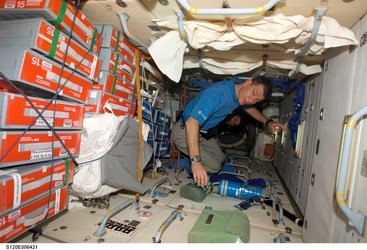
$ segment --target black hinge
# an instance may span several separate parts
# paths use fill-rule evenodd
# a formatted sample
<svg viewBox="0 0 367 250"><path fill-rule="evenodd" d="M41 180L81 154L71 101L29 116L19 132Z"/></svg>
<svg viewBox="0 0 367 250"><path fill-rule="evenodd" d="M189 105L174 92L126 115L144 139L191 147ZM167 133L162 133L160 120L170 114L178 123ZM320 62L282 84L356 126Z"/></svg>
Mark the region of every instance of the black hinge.
<svg viewBox="0 0 367 250"><path fill-rule="evenodd" d="M315 182L315 175L316 174L312 173L311 178L311 185L314 186Z"/></svg>
<svg viewBox="0 0 367 250"><path fill-rule="evenodd" d="M367 41L367 32L366 32L361 36L360 43L360 47L362 47Z"/></svg>
<svg viewBox="0 0 367 250"><path fill-rule="evenodd" d="M319 152L320 140L320 139L318 139L316 145L316 154L317 156Z"/></svg>

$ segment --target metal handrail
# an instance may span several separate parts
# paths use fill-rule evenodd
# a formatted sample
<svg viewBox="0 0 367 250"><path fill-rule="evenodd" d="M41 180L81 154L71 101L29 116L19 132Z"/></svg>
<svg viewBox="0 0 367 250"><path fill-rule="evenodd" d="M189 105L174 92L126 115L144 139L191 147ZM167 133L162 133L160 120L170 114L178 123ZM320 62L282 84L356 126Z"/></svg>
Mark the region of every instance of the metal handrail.
<svg viewBox="0 0 367 250"><path fill-rule="evenodd" d="M365 223L366 216L362 213L360 211L356 212L346 205L345 190L347 179L349 166L350 154L353 136L353 130L356 126L356 125L363 116L367 115L367 106L365 106L349 117L344 124L343 138L341 154L339 164L339 169L337 179L336 191L335 196L336 196L336 200L343 213L345 214L349 221L349 224L353 226L359 234L363 235L366 226Z"/></svg>
<svg viewBox="0 0 367 250"><path fill-rule="evenodd" d="M224 8L202 9L198 9L191 6L189 4L186 0L176 0L186 11L192 13L190 14L207 15L244 15L259 14L264 13L270 9L283 0L271 0L267 3L259 7L255 8L240 8L234 9L228 8Z"/></svg>

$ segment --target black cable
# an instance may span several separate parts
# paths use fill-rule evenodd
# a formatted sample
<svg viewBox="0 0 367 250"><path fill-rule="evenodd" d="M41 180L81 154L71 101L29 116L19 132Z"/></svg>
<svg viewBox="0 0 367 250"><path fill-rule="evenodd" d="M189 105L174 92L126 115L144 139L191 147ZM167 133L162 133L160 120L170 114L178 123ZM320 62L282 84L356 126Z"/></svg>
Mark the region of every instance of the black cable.
<svg viewBox="0 0 367 250"><path fill-rule="evenodd" d="M0 162L2 162L6 157L19 141L30 129L34 124L38 118L41 118L45 123L48 128L52 130L55 134L55 135L62 145L64 147L67 149L65 145L61 139L53 128L49 123L44 117L42 114L33 103L28 96L23 93L15 84L11 81L1 72L0 73L0 77L8 83L18 91L27 101L36 112L38 115L38 116L34 122L24 131L23 132L12 145L5 153L0 159ZM76 162L74 158L73 161L75 161Z"/></svg>
<svg viewBox="0 0 367 250"><path fill-rule="evenodd" d="M50 102L54 102L54 107L52 119L52 130L53 132L51 140L52 140L51 144L52 144L51 148L52 152L51 159L52 164L51 169L51 173L49 187L49 191L47 207L47 211L49 210L50 203L51 199L52 189L52 185L54 170L54 138L55 132L54 130L56 114L57 98L58 95L56 94L54 100ZM66 62L66 57L67 59L68 52L72 38L72 36L78 11L77 1L75 1L74 10L74 14L72 22L71 29L68 39L63 60L57 85L56 92L57 93L58 89L59 89ZM70 156L74 158L69 151L66 146L63 146ZM68 176L66 176L66 164L65 166L65 170L64 179L68 179ZM43 221L47 220L48 216L48 212L43 220ZM66 182L66 186L68 185ZM56 196L55 199L56 201Z"/></svg>
<svg viewBox="0 0 367 250"><path fill-rule="evenodd" d="M299 218L295 215L283 208L283 215L287 218L294 222L297 225L301 227L303 227L303 219L301 218ZM263 202L268 206L272 207L273 205L273 200L271 199L264 199ZM277 203L276 206L276 210L279 211L279 207Z"/></svg>
<svg viewBox="0 0 367 250"><path fill-rule="evenodd" d="M43 111L38 112L37 111L38 115L28 127L24 131L19 137L11 146L10 148L4 155L0 160L0 162L5 158L16 145L19 141L29 130L36 122L48 108L52 103L52 102L63 89L70 79L76 72L90 51L91 49L90 50L86 52L80 61L72 71L66 79L62 86L61 87L50 100L48 104L41 110ZM69 156L73 161L76 166L78 165L73 156L72 156L67 148L65 148ZM6 78L11 85L12 86L17 89L18 92L24 96L26 95L18 89L16 87L8 78ZM50 124L48 123L49 122L44 120L46 124ZM2 76L5 76L5 75L0 72ZM58 138L61 143L64 143L59 139L61 138ZM5 79L4 77L2 78Z"/></svg>
<svg viewBox="0 0 367 250"><path fill-rule="evenodd" d="M44 109L40 112L35 106L28 96L27 96L14 84L3 74L0 71L0 76L18 91L29 102L33 109L37 112L38 116L34 120L23 132L3 156L0 160L0 163L6 157L19 141L31 128L40 117L52 132L52 155L51 160L52 164L50 180L50 186L49 190L47 208L47 212L45 217L42 221L46 220L48 217L48 212L51 198L52 190L52 185L54 169L54 135L58 139L61 144L75 164L76 167L78 165L75 159L54 129L55 123L54 121L52 127L42 114L55 100L53 116L53 121L55 120L57 97L60 92L76 71L90 51L89 49L71 73L67 78L61 87L60 86L63 71L64 71L67 54L72 39L72 35L78 11L77 6L75 6L75 11L70 32L66 49L63 60L59 78L55 94L53 98L49 102ZM65 178L69 178L66 175Z"/></svg>

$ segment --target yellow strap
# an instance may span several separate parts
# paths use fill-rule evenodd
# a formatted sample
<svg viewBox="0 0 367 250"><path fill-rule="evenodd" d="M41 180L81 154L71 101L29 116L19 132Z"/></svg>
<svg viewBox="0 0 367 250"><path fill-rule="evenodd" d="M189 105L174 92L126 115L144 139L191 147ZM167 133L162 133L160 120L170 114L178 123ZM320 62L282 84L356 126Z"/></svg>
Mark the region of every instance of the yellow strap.
<svg viewBox="0 0 367 250"><path fill-rule="evenodd" d="M336 196L339 196L344 197L344 194L339 192L336 192Z"/></svg>
<svg viewBox="0 0 367 250"><path fill-rule="evenodd" d="M351 123L355 123L355 124L359 121L356 119L351 117L347 120Z"/></svg>
<svg viewBox="0 0 367 250"><path fill-rule="evenodd" d="M259 8L257 8L255 9L256 13L257 14L261 13L260 12Z"/></svg>
<svg viewBox="0 0 367 250"><path fill-rule="evenodd" d="M199 9L193 8L190 6L189 12L191 13L198 14L198 10Z"/></svg>
<svg viewBox="0 0 367 250"><path fill-rule="evenodd" d="M262 12L265 13L266 11L265 5L263 5L262 8Z"/></svg>
<svg viewBox="0 0 367 250"><path fill-rule="evenodd" d="M140 73L140 54L138 49L136 49L135 52L135 62L136 70L135 72L136 76L135 81L136 79L136 90L138 102L137 104L138 110L137 109L138 121L138 154L137 173L137 180L140 184L141 180L141 171L142 145L143 141L142 134L142 101L141 94ZM140 194L136 192L136 202L139 202L140 198Z"/></svg>
<svg viewBox="0 0 367 250"><path fill-rule="evenodd" d="M351 129L355 128L356 123L357 125L358 120L351 117L348 119L348 122L346 126L348 128L353 128Z"/></svg>
<svg viewBox="0 0 367 250"><path fill-rule="evenodd" d="M345 200L343 199L341 199L336 201L338 202L336 203L340 204L344 204L345 202Z"/></svg>

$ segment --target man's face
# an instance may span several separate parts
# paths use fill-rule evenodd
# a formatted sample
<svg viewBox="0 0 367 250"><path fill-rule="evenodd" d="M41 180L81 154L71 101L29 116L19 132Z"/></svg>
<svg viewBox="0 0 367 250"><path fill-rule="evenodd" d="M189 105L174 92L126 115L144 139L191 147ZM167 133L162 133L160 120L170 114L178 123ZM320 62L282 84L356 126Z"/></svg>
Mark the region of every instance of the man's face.
<svg viewBox="0 0 367 250"><path fill-rule="evenodd" d="M264 92L264 87L262 84L256 85L252 84L252 80L248 80L244 83L243 83L239 91L238 98L240 105L251 104L249 105L254 104L261 101L265 99Z"/></svg>
<svg viewBox="0 0 367 250"><path fill-rule="evenodd" d="M227 124L230 126L239 126L241 121L241 120L240 116L236 115L235 116L231 118L231 119L227 121Z"/></svg>

